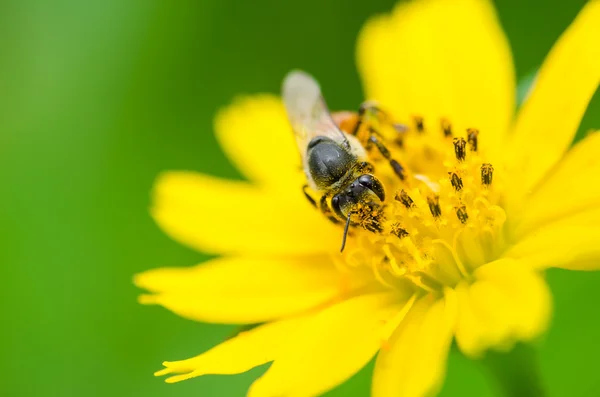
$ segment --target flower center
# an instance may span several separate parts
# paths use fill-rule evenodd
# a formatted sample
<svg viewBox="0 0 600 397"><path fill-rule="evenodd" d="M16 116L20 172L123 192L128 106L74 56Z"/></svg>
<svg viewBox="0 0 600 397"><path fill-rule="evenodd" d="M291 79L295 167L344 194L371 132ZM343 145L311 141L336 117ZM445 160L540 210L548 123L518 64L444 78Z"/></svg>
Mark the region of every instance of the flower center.
<svg viewBox="0 0 600 397"><path fill-rule="evenodd" d="M346 250L335 260L350 268L369 266L382 284L392 286L407 279L426 291L439 290L444 286L455 286L460 280L470 278L471 273L479 266L497 258L504 246L503 226L506 219L505 211L499 206L502 180L480 150L479 140L485 139L485 134L470 128L462 134L456 134L449 120L442 120L436 129L428 130L422 118L414 117L414 127L401 132L374 119L368 121L363 127L395 139L386 139L391 157L399 162L405 170L405 178L399 178L386 158L376 150L367 150L376 169L375 174L384 185L387 197L383 207L360 206L354 216L355 222L364 225L351 230ZM378 228L369 224L378 223Z"/></svg>

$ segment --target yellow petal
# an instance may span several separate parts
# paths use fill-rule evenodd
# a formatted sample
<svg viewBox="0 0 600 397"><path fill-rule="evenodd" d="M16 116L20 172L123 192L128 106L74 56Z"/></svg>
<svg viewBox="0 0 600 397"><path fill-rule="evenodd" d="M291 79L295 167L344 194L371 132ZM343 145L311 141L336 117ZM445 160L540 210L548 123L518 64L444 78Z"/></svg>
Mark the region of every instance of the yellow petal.
<svg viewBox="0 0 600 397"><path fill-rule="evenodd" d="M584 221L577 223L567 220L563 222L557 222L549 225L528 235L507 250L504 256L508 258L515 258L535 269L542 269L553 267L575 270L600 270L600 225L596 222L591 224ZM593 211L591 215L598 219L599 211ZM589 214L585 211L582 215L582 219Z"/></svg>
<svg viewBox="0 0 600 397"><path fill-rule="evenodd" d="M393 320L402 309L404 301L399 303L395 294L377 294L360 296L326 309L310 319L293 337L292 342L281 352L265 375L255 382L250 389L249 397L271 397L275 396L304 397L319 395L348 379L368 362L375 354L386 337L387 329L386 323Z"/></svg>
<svg viewBox="0 0 600 397"><path fill-rule="evenodd" d="M381 350L377 359L373 378L372 397L418 397L435 394L441 385L445 376L447 355L452 339L452 335L456 317L456 299L452 290L447 290L444 299L434 301L430 295L417 302L394 333L389 342L389 348Z"/></svg>
<svg viewBox="0 0 600 397"><path fill-rule="evenodd" d="M302 327L305 317L297 317L283 320L263 325L249 331L243 332L200 355L189 359L163 363L165 368L155 373L156 377L171 374L179 374L165 379L169 383L176 382L207 374L235 374L244 372L275 359L282 346L287 344L298 328Z"/></svg>
<svg viewBox="0 0 600 397"><path fill-rule="evenodd" d="M574 214L570 214L555 221L549 222L548 225L544 226L544 229L549 228L557 229L561 228L582 227L592 227L600 225L600 206L595 205L577 212ZM524 240L525 238L520 239Z"/></svg>
<svg viewBox="0 0 600 397"><path fill-rule="evenodd" d="M458 345L463 353L473 358L480 357L487 348L505 349L511 348L515 341L528 341L538 336L547 328L551 311L551 295L545 281L540 275L523 264L511 259L503 259L485 265L474 271L476 281L471 285L463 281L457 288L459 314L456 329L456 338Z"/></svg>
<svg viewBox="0 0 600 397"><path fill-rule="evenodd" d="M516 179L513 183L518 200L526 194L562 156L571 144L588 104L600 82L600 1L595 0L588 3L558 41L547 57L540 71L531 94L520 112L514 128L512 144L508 152Z"/></svg>
<svg viewBox="0 0 600 397"><path fill-rule="evenodd" d="M300 158L300 153L295 143L293 133L280 98L270 95L256 95L251 97L240 98L231 105L219 112L215 120L216 137L231 161L235 163L240 172L253 181L273 188L299 190L303 183Z"/></svg>
<svg viewBox="0 0 600 397"><path fill-rule="evenodd" d="M442 117L450 120L456 135L465 136L465 129L471 127L480 129L480 141L487 151L499 150L513 116L515 100L515 78L510 48L500 26L493 5L487 0L425 0L399 4L390 15L381 16L371 19L362 30L358 43L358 66L363 78L367 97L379 101L402 121L407 122L413 114L425 117L425 124L432 133L441 133L440 123Z"/></svg>
<svg viewBox="0 0 600 397"><path fill-rule="evenodd" d="M146 304L159 304L181 316L199 321L215 323L260 323L299 313L334 300L339 299L367 281L362 278L338 271L327 256L313 256L284 259L264 259L239 257L214 259L198 266L185 268L167 268L152 270L135 276L135 284L154 293L141 296L140 301Z"/></svg>
<svg viewBox="0 0 600 397"><path fill-rule="evenodd" d="M305 200L299 186L297 191L290 191L288 195L278 194L251 185L245 182L229 181L190 172L171 172L161 175L155 185L152 215L165 232L177 241L204 252L224 254L247 253L278 253L282 254L309 253L338 250L342 233L341 228L336 228Z"/></svg>
<svg viewBox="0 0 600 397"><path fill-rule="evenodd" d="M600 174L600 133L595 132L587 137L574 146L541 183L525 203L523 213L519 218L519 222L514 232L515 238L520 238L525 234L547 223L565 218L587 209L597 208L600 204L600 185L597 181Z"/></svg>

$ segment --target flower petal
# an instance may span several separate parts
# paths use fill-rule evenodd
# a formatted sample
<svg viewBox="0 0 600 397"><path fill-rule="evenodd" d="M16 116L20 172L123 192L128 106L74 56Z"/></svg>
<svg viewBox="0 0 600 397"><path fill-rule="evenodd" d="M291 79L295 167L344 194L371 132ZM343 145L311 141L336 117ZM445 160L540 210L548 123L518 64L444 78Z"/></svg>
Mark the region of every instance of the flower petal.
<svg viewBox="0 0 600 397"><path fill-rule="evenodd" d="M135 277L135 285L153 292L153 294L140 296L140 302L147 304L159 304L181 316L202 322L248 324L264 322L299 313L342 297L367 282L364 278L338 271L328 257L324 255L318 256L281 259L237 258L218 258L197 266L185 268L166 268L147 271Z"/></svg>
<svg viewBox="0 0 600 397"><path fill-rule="evenodd" d="M324 310L309 320L293 337L293 341L278 356L268 371L252 385L248 397L266 397L279 396L294 397L318 395L345 381L364 366L375 354L388 334L389 323L401 312L406 299L399 301L395 294L380 294L359 296Z"/></svg>
<svg viewBox="0 0 600 397"><path fill-rule="evenodd" d="M512 259L501 259L478 268L474 273L476 280L471 286L465 281L457 287L459 314L456 329L456 340L462 352L471 358L479 358L487 348L505 349L511 348L515 341L528 341L538 336L547 328L551 311L551 296L547 285L539 273Z"/></svg>
<svg viewBox="0 0 600 397"><path fill-rule="evenodd" d="M373 378L372 393L373 397L417 397L435 394L438 390L445 376L447 355L450 347L456 316L456 299L453 291L448 289L443 300L433 300L431 296L427 296L416 303L389 340L389 347L381 350L377 359Z"/></svg>
<svg viewBox="0 0 600 397"><path fill-rule="evenodd" d="M399 4L390 15L380 16L370 20L360 34L358 44L358 66L363 78L367 97L379 101L402 121L407 122L413 114L422 116L432 131L441 133L440 124L442 118L447 118L451 122L456 135L465 135L465 129L471 127L480 129L480 141L487 151L499 150L499 144L504 138L513 116L515 101L515 78L510 48L501 28L491 2L484 0L425 0Z"/></svg>
<svg viewBox="0 0 600 397"><path fill-rule="evenodd" d="M522 215L518 217L519 223L516 227L514 234L517 239L542 225L577 213L586 209L597 208L600 204L600 184L596 183L600 171L600 133L596 132L588 136L573 147L531 195L526 201Z"/></svg>
<svg viewBox="0 0 600 397"><path fill-rule="evenodd" d="M238 374L249 370L257 366L274 360L281 348L305 321L307 317L296 317L266 324L240 334L195 357L184 360L162 363L166 368L156 372L156 376L171 374L179 374L165 379L168 384L207 374Z"/></svg>
<svg viewBox="0 0 600 397"><path fill-rule="evenodd" d="M592 224L592 219L598 220L600 212L592 210L591 214L584 211L579 218L581 223L569 219L551 224L530 234L508 249L504 256L508 258L515 258L535 269L543 269L551 267L563 268L573 270L600 270L600 225L596 222ZM583 219L589 215L594 217L587 222Z"/></svg>
<svg viewBox="0 0 600 397"><path fill-rule="evenodd" d="M230 160L236 164L239 171L251 180L260 184L280 189L291 189L298 192L303 183L303 177L299 151L294 140L294 135L281 100L276 96L263 94L249 97L240 98L228 107L220 111L215 119L215 129L217 138Z"/></svg>
<svg viewBox="0 0 600 397"><path fill-rule="evenodd" d="M507 152L510 156L514 177L519 179L512 184L518 189L515 193L518 199L527 193L563 155L571 144L588 104L600 82L600 25L600 1L594 0L588 3L554 46L541 68L532 92L519 114L514 129L511 148Z"/></svg>
<svg viewBox="0 0 600 397"><path fill-rule="evenodd" d="M334 251L339 247L342 231L338 230L305 200L300 190L292 192L287 196L262 189L245 182L229 181L191 172L171 172L161 175L155 185L152 215L164 231L176 240L198 250L210 253L226 254L245 253L295 254Z"/></svg>
<svg viewBox="0 0 600 397"><path fill-rule="evenodd" d="M555 229L575 227L592 227L600 225L600 206L596 205L577 212L561 218L548 224L543 228L553 228Z"/></svg>

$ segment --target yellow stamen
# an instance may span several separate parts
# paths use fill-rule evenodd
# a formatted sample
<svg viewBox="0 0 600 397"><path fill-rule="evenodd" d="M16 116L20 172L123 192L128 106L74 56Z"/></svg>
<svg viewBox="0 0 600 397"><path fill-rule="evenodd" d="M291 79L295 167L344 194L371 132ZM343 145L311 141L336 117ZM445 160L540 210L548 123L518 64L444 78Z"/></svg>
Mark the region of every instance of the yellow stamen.
<svg viewBox="0 0 600 397"><path fill-rule="evenodd" d="M413 120L414 130L402 133L402 146L388 144L390 155L406 167L407 177L401 180L381 155L375 153L371 159L374 163L377 176L382 182L389 198L381 208L365 202L357 211L360 226L354 228L351 239L355 240L342 255L341 266L351 267L370 266L376 280L388 288L396 284L395 280L406 279L425 292L441 292L445 286L454 286L462 279L471 279L473 271L501 250L503 242L502 231L507 216L501 206L501 183L497 183L492 164L485 162L485 154L479 150L479 139L485 139L485 133L473 128L466 130L463 136L453 136L450 120L440 120L438 132L426 130L423 118L417 115ZM386 133L388 123L378 122L377 127L383 141L387 133L393 140L398 130L391 128ZM376 117L372 115L363 127L368 129L369 125Z"/></svg>

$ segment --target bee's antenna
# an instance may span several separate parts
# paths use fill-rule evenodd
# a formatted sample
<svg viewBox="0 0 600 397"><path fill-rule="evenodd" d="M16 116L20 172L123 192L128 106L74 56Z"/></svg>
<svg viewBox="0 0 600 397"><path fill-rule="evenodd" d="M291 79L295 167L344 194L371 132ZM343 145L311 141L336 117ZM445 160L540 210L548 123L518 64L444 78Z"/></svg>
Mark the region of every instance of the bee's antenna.
<svg viewBox="0 0 600 397"><path fill-rule="evenodd" d="M343 252L346 242L348 232L351 218L351 212L349 212L347 218L344 229L343 237L340 252Z"/></svg>

